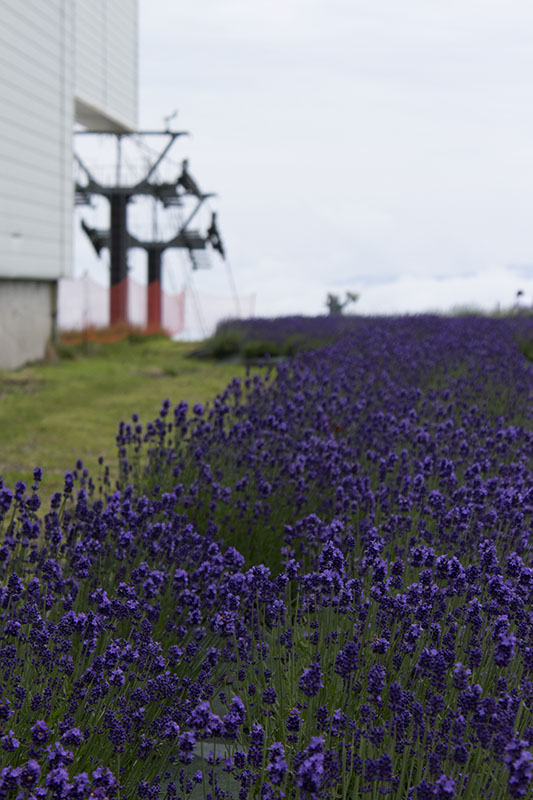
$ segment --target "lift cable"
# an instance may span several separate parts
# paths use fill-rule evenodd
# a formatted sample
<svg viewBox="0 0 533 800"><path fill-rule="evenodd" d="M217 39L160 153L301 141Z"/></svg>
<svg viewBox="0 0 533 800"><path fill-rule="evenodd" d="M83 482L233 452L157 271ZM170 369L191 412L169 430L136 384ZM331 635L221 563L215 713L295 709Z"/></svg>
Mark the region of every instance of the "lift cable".
<svg viewBox="0 0 533 800"><path fill-rule="evenodd" d="M192 276L192 270L185 268L185 280L186 298L187 296L187 290L189 291L195 308L197 318L204 338L207 338L207 331L203 316L200 299L199 299L196 288L193 283Z"/></svg>
<svg viewBox="0 0 533 800"><path fill-rule="evenodd" d="M220 242L220 247L214 248L219 250L221 256L225 264L228 280L235 304L238 318L242 317L241 307L233 272L231 265L221 241ZM216 232L217 239L218 237L218 230L216 227L216 213L212 211L209 202L206 203L212 215L212 226Z"/></svg>

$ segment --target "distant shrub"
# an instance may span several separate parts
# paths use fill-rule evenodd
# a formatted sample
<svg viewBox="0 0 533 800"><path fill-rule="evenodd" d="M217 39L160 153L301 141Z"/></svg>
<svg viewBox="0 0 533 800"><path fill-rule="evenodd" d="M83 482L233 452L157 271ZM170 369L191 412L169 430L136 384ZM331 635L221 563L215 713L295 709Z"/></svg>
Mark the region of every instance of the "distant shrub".
<svg viewBox="0 0 533 800"><path fill-rule="evenodd" d="M297 316L268 319L226 320L220 323L212 337L206 340L192 355L197 358L212 358L221 359L240 356L243 360L253 362L268 355L272 357L293 356L298 353L313 350L339 340L345 333L355 330L361 318L351 317L334 317L328 316L313 318Z"/></svg>
<svg viewBox="0 0 533 800"><path fill-rule="evenodd" d="M214 358L221 359L229 357L238 354L240 351L242 340L241 334L236 331L231 331L231 330L214 336L211 342L210 349L211 353Z"/></svg>
<svg viewBox="0 0 533 800"><path fill-rule="evenodd" d="M268 355L272 357L276 357L282 355L283 351L283 343L279 343L272 340L265 340L259 339L245 342L242 347L242 354L245 360L253 361L259 358L263 358Z"/></svg>
<svg viewBox="0 0 533 800"><path fill-rule="evenodd" d="M529 360L533 361L533 339L523 342L520 347L521 351Z"/></svg>

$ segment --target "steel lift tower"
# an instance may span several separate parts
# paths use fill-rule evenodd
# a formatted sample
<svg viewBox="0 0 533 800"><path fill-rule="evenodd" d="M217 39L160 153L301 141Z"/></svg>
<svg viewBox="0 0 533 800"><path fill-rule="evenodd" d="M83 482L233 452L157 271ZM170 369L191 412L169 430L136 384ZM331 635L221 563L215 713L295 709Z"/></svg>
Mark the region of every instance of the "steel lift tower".
<svg viewBox="0 0 533 800"><path fill-rule="evenodd" d="M194 269L198 266L197 252L205 249L208 242L224 256L224 250L216 224L216 215L213 213L211 224L205 236L188 227L204 202L214 194L203 194L189 172L187 159L182 162L182 172L175 182L153 183L149 180L170 149L175 139L187 133L167 130L112 134L117 136L117 173L115 186L106 186L97 182L79 156L75 154L76 161L88 179L86 184L75 183L75 204L90 204L91 195L107 196L110 204L110 228L104 231L91 228L82 220L82 227L99 255L104 246L110 249L110 324L127 321L127 252L129 248L138 247L146 250L148 257L148 288L147 315L148 327L153 330L161 328L161 254L167 248L184 248L188 250ZM141 241L129 233L127 227L127 204L136 195L151 196L162 203L165 208L183 205L183 195L196 197L196 205L174 237L166 241ZM143 178L133 185L125 186L120 183L120 147L122 136L142 136L167 134L171 139ZM77 134L109 135L109 131L81 131Z"/></svg>

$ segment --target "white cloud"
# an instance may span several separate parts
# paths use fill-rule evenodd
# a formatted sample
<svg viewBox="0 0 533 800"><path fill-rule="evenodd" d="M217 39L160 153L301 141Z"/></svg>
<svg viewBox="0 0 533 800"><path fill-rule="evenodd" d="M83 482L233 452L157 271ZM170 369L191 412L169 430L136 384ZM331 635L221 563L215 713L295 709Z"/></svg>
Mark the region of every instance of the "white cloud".
<svg viewBox="0 0 533 800"><path fill-rule="evenodd" d="M491 311L498 309L508 309L514 306L518 289L524 291L524 302L533 308L533 277L518 284L515 278L508 270L492 268L483 273L462 276L444 277L404 275L392 282L366 287L362 292L357 308L360 313L394 313L434 311L446 312L458 308L467 308Z"/></svg>

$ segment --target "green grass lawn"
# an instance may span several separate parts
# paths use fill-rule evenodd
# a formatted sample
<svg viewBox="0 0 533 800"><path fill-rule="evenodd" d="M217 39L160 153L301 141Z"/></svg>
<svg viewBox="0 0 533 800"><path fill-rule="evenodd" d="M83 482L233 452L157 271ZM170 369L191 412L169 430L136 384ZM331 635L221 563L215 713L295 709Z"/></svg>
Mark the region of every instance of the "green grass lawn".
<svg viewBox="0 0 533 800"><path fill-rule="evenodd" d="M168 397L173 405L182 400L192 403L212 400L226 386L233 376L244 376L245 369L242 365L201 361L186 357L199 345L192 343L173 342L165 337L148 337L138 341L124 340L110 344L88 343L61 349L62 356L56 362L33 364L14 371L0 370L0 474L11 488L19 478L31 484L33 466L41 466L44 472L42 497L47 499L51 492L62 489L64 471L72 468L80 457L95 479L101 471L97 459L102 456L116 478L116 458L115 437L121 419L129 420L135 411L144 424L157 416L162 400Z"/></svg>

